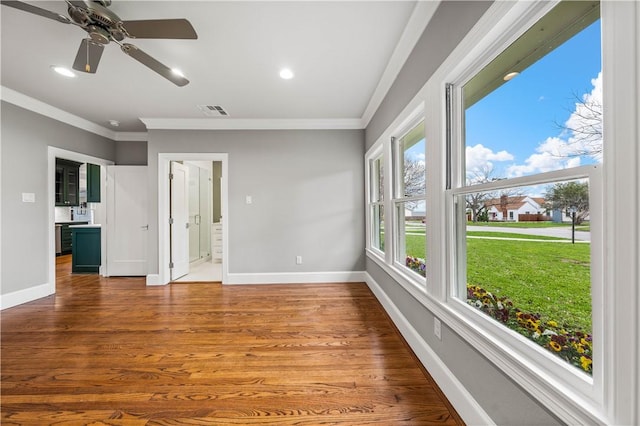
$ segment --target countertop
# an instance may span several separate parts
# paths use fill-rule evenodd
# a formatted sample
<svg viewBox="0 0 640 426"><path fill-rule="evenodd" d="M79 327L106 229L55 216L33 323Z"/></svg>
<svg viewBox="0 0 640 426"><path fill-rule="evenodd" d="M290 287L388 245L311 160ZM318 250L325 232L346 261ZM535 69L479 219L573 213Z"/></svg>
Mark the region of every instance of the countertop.
<svg viewBox="0 0 640 426"><path fill-rule="evenodd" d="M101 224L79 224L77 225L69 225L69 228L101 228Z"/></svg>

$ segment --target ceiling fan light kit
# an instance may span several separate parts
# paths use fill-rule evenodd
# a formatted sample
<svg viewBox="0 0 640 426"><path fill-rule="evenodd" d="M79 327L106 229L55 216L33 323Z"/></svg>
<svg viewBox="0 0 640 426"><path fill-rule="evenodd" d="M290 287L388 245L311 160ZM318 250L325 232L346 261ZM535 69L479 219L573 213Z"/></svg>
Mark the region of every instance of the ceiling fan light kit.
<svg viewBox="0 0 640 426"><path fill-rule="evenodd" d="M66 24L72 24L78 26L88 33L88 37L82 40L78 49L72 68L78 71L92 74L96 72L105 46L111 42L118 44L123 52L170 81L179 86L183 86L189 83L182 73L178 73L141 50L133 44L123 42L126 38L153 39L197 39L197 34L189 21L185 19L165 19L122 21L114 12L108 9L111 4L111 0L66 0L69 17L19 1L1 0L2 4L17 9Z"/></svg>

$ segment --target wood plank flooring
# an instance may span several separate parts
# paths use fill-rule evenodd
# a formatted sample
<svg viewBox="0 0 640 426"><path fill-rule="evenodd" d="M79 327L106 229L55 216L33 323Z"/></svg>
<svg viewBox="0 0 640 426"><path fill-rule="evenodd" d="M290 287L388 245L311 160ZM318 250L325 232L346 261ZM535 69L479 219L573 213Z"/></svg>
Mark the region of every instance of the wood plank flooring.
<svg viewBox="0 0 640 426"><path fill-rule="evenodd" d="M463 424L459 417L415 357L365 284L329 284L230 286L202 283L184 283L148 288L141 278L101 278L96 275L71 274L69 255L57 260L57 295L2 311L1 334L1 424L6 425L84 424L103 425L392 425Z"/></svg>

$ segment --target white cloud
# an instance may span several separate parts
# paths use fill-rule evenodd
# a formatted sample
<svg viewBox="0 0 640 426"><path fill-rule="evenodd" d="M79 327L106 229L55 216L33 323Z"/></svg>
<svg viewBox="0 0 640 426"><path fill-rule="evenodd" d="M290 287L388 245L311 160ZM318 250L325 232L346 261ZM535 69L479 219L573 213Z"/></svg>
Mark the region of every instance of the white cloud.
<svg viewBox="0 0 640 426"><path fill-rule="evenodd" d="M568 142L558 137L549 137L536 148L536 153L527 158L524 165L512 165L507 168L507 173L509 177L514 177L555 170L579 166L581 161L580 157L566 157L570 150Z"/></svg>
<svg viewBox="0 0 640 426"><path fill-rule="evenodd" d="M513 155L506 151L493 152L491 149L486 147L481 144L478 144L474 146L466 146L466 170L472 172L482 170L490 169L494 166L493 162L498 162L511 161L514 159Z"/></svg>
<svg viewBox="0 0 640 426"><path fill-rule="evenodd" d="M602 159L602 73L600 72L596 78L591 80L593 88L590 92L583 95L580 101L576 102L574 110L565 123L565 129L558 137L549 137L537 146L535 152L526 159L524 164L514 165L507 168L508 177L514 177L580 166L583 158L590 157L599 163Z"/></svg>

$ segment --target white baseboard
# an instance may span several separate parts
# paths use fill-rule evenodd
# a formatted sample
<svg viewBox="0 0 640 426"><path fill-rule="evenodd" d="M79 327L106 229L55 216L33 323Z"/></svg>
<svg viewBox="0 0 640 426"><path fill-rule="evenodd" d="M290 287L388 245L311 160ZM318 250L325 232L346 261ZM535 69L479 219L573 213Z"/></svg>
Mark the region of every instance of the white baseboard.
<svg viewBox="0 0 640 426"><path fill-rule="evenodd" d="M467 425L495 425L495 423L454 375L446 365L430 347L372 277L366 272L366 283L380 302L412 349L440 388Z"/></svg>
<svg viewBox="0 0 640 426"><path fill-rule="evenodd" d="M160 275L158 274L148 274L146 277L146 285L149 286L155 286L164 285L168 283L162 283L160 279Z"/></svg>
<svg viewBox="0 0 640 426"><path fill-rule="evenodd" d="M314 272L292 273L229 273L224 284L231 284L235 285L248 284L290 284L313 283L329 283L352 282L365 282L367 273L363 271L345 271L343 272Z"/></svg>
<svg viewBox="0 0 640 426"><path fill-rule="evenodd" d="M0 310L6 309L42 298L55 293L55 288L52 292L51 286L48 283L43 284L6 294L0 296Z"/></svg>

